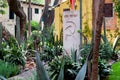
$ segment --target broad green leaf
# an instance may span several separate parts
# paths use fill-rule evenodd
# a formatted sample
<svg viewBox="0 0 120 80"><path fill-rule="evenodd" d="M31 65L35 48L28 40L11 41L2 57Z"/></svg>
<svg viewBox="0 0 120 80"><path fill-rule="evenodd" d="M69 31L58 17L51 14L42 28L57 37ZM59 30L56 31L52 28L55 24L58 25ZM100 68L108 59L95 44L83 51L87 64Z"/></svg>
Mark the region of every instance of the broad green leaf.
<svg viewBox="0 0 120 80"><path fill-rule="evenodd" d="M39 53L36 53L36 61L37 67L36 65L37 69L35 70L37 70L38 80L50 80L48 74L43 65L40 59Z"/></svg>
<svg viewBox="0 0 120 80"><path fill-rule="evenodd" d="M87 59L86 61L80 70L75 80L84 80L86 74L87 66Z"/></svg>
<svg viewBox="0 0 120 80"><path fill-rule="evenodd" d="M74 62L78 61L77 60L77 55L76 57L77 53L77 49L76 51L73 47L73 49L71 49L71 57Z"/></svg>
<svg viewBox="0 0 120 80"><path fill-rule="evenodd" d="M58 80L64 80L64 70L65 60L63 56L63 60L61 66L60 72L58 78Z"/></svg>
<svg viewBox="0 0 120 80"><path fill-rule="evenodd" d="M117 36L115 39L114 43L113 44L113 52L114 52L118 42L120 38L120 36Z"/></svg>

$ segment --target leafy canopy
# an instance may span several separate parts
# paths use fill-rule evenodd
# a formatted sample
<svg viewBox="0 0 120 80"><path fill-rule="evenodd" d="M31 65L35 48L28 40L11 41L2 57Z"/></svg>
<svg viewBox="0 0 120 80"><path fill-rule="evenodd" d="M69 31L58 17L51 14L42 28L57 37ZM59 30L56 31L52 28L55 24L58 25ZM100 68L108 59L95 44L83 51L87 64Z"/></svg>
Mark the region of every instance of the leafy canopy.
<svg viewBox="0 0 120 80"><path fill-rule="evenodd" d="M44 4L44 1L46 0L30 0L34 3L40 4Z"/></svg>
<svg viewBox="0 0 120 80"><path fill-rule="evenodd" d="M113 0L113 1L115 4L114 9L116 13L117 11L117 15L120 19L120 0Z"/></svg>
<svg viewBox="0 0 120 80"><path fill-rule="evenodd" d="M8 7L7 6L6 0L0 0L0 14L5 14L5 11L2 9L4 8Z"/></svg>

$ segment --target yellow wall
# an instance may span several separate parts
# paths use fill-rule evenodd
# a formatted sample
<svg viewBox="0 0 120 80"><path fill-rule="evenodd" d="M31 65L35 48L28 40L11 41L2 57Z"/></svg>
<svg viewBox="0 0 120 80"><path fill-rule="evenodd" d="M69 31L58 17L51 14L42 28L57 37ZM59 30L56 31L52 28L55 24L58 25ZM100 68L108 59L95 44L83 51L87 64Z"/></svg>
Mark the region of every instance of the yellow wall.
<svg viewBox="0 0 120 80"><path fill-rule="evenodd" d="M87 33L89 32L87 31L85 32L86 27L86 26L91 29L92 27L92 0L82 0L83 1L82 6L83 7L82 10L82 17L83 23L82 21L83 27L82 25L83 29L83 33L84 31L85 33L84 33L87 38L91 37L92 36L88 36L92 34ZM63 9L69 8L70 10L70 4L69 0L68 0L64 2L59 5L59 6L55 8L55 22L54 20L55 28L55 32L58 37L59 40L60 38L60 32L62 29L62 19ZM117 21L115 25L117 25L117 28L113 29L112 28L108 30L107 28L107 38L108 38L110 42L114 42L113 41L118 34L118 33L120 29L120 20L116 17L117 18L113 18ZM80 2L79 3L80 0L76 0L76 4L75 2L76 6L76 10L79 10L79 6ZM105 0L105 3L110 3L113 1L111 0ZM90 34L87 36L86 35L86 34ZM87 24L88 25L85 24L86 22Z"/></svg>
<svg viewBox="0 0 120 80"><path fill-rule="evenodd" d="M70 2L69 1L71 0L68 0L62 3L57 7L55 9L55 18L54 22L55 28L55 32L58 37L59 40L60 38L60 32L62 29L62 18L63 10L66 9L70 9ZM84 30L84 28L85 24L84 24L87 20L87 22L90 28L92 25L92 0L83 0L82 6L83 5L82 13L82 17L83 23L82 21L83 26L82 26ZM75 7L76 5L75 9L78 10L81 8L78 6L80 6L80 2L79 1L81 0L76 0Z"/></svg>

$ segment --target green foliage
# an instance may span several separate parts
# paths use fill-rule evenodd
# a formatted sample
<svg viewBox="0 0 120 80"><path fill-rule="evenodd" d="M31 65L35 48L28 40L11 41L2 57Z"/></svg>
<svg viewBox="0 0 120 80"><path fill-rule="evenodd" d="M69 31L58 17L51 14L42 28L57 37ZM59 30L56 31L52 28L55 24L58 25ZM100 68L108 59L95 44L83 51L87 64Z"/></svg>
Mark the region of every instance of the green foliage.
<svg viewBox="0 0 120 80"><path fill-rule="evenodd" d="M4 0L0 0L0 7L5 8L7 7L6 1Z"/></svg>
<svg viewBox="0 0 120 80"><path fill-rule="evenodd" d="M99 59L99 64L98 62L99 66L98 64L100 78L103 79L104 78L105 79L109 74L110 76L111 70L111 65L108 64L106 60L103 60Z"/></svg>
<svg viewBox="0 0 120 80"><path fill-rule="evenodd" d="M84 80L86 75L87 67L87 59L86 61L80 70L75 79L76 80Z"/></svg>
<svg viewBox="0 0 120 80"><path fill-rule="evenodd" d="M38 30L39 23L35 21L32 21L31 24L32 30Z"/></svg>
<svg viewBox="0 0 120 80"><path fill-rule="evenodd" d="M120 19L120 0L113 0L115 3L114 9L117 13L117 15Z"/></svg>
<svg viewBox="0 0 120 80"><path fill-rule="evenodd" d="M5 14L4 8L8 7L7 6L6 0L0 0L0 14Z"/></svg>
<svg viewBox="0 0 120 80"><path fill-rule="evenodd" d="M112 56L112 52L113 54L112 49L112 48L110 44L111 43L101 43L100 46L99 55L101 59L109 60Z"/></svg>
<svg viewBox="0 0 120 80"><path fill-rule="evenodd" d="M45 43L44 44L44 48L42 53L41 54L41 59L45 61L52 61L50 60L54 59L55 56L60 55L61 55L62 49L63 49L61 45L57 45L57 46L53 44Z"/></svg>
<svg viewBox="0 0 120 80"><path fill-rule="evenodd" d="M34 30L32 33L32 35L28 38L27 43L27 49L36 49L34 48L35 46L36 38L38 42L37 45L38 43L38 47L40 47L41 54L40 55L42 60L47 61L51 60L50 61L55 57L53 56L60 55L61 55L61 53L63 49L62 45L62 41L60 40L61 41L56 40L55 42L54 35L54 27L53 26L51 27L46 27L43 31L39 31L39 32Z"/></svg>
<svg viewBox="0 0 120 80"><path fill-rule="evenodd" d="M98 65L100 78L104 78L109 75L111 70L110 65L108 65L107 61L112 58L112 48L110 44L111 43L101 43L99 49L99 61ZM89 44L85 45L84 45L81 51L81 56L84 58L86 58L90 52L91 48L91 45Z"/></svg>
<svg viewBox="0 0 120 80"><path fill-rule="evenodd" d="M4 49L3 51L5 52L2 52L7 54L4 56L5 61L17 64L18 65L19 64L23 66L25 65L25 57L23 51L22 53L22 48L20 46L19 48L15 46L9 47L9 46L5 48Z"/></svg>
<svg viewBox="0 0 120 80"><path fill-rule="evenodd" d="M39 4L44 4L44 0L32 0L31 2Z"/></svg>
<svg viewBox="0 0 120 80"><path fill-rule="evenodd" d="M0 10L0 14L5 14L5 11L1 9Z"/></svg>
<svg viewBox="0 0 120 80"><path fill-rule="evenodd" d="M32 31L37 30L38 30L39 24L39 23L35 21L31 21L31 29ZM28 22L26 25L26 30L28 30Z"/></svg>
<svg viewBox="0 0 120 80"><path fill-rule="evenodd" d="M38 78L36 79L41 80L50 80L46 70L45 70L43 65L40 59L39 55L40 54L36 52L36 61L37 67L36 71L37 69L37 74Z"/></svg>
<svg viewBox="0 0 120 80"><path fill-rule="evenodd" d="M117 36L114 41L113 46L113 52L117 54L118 54L120 50L120 45L119 47L120 43L120 36Z"/></svg>
<svg viewBox="0 0 120 80"><path fill-rule="evenodd" d="M4 60L8 62L13 63L15 64L24 66L25 64L25 53L26 53L24 49L23 50L24 46L22 45L19 46L16 41L16 40L12 38L7 42L2 42L2 46L5 48L2 48L0 52L1 52L0 57L1 55L0 59Z"/></svg>
<svg viewBox="0 0 120 80"><path fill-rule="evenodd" d="M50 72L50 78L53 80L57 80L59 75L59 73L62 69L63 72L64 69L64 79L67 80L74 80L78 72L81 67L81 64L79 63L74 62L70 57L66 56L62 57L55 57L55 59L48 63L48 66L50 66L49 70ZM63 63L64 63L64 67L63 67ZM61 69L62 66L63 68ZM64 59L64 62L63 61Z"/></svg>
<svg viewBox="0 0 120 80"><path fill-rule="evenodd" d="M113 43L114 39L119 35L120 35L120 31L118 27L117 29L113 31L114 30L109 30L105 31L107 32L107 37L109 42L112 43Z"/></svg>
<svg viewBox="0 0 120 80"><path fill-rule="evenodd" d="M71 49L71 59L75 62L77 62L77 50L73 49Z"/></svg>
<svg viewBox="0 0 120 80"><path fill-rule="evenodd" d="M16 64L13 64L6 62L0 60L0 75L5 77L8 78L14 76L18 74L20 70L18 68L18 66L14 65Z"/></svg>
<svg viewBox="0 0 120 80"><path fill-rule="evenodd" d="M91 44L86 44L88 45L83 45L83 48L79 51L81 52L81 56L84 58L88 58L87 57L91 49Z"/></svg>
<svg viewBox="0 0 120 80"><path fill-rule="evenodd" d="M117 62L112 65L112 70L111 74L108 78L107 80L120 80L120 75L119 77L120 71L119 72L120 68L120 62Z"/></svg>
<svg viewBox="0 0 120 80"><path fill-rule="evenodd" d="M106 42L108 43L101 43L99 49L99 57L102 59L108 60L111 59L113 54L112 47L110 44L111 43ZM91 44L87 44L86 46L85 44L81 50L81 56L84 58L86 58L88 55L91 49Z"/></svg>
<svg viewBox="0 0 120 80"><path fill-rule="evenodd" d="M42 42L38 45L42 46L43 50L43 51L41 55L41 59L43 60L44 58L45 62L47 60L51 60L55 57L53 56L60 55L61 55L61 53L63 49L61 39L60 41L56 40L55 42L54 35L54 27L46 27L43 31L41 35L42 37L40 41Z"/></svg>
<svg viewBox="0 0 120 80"><path fill-rule="evenodd" d="M51 27L45 27L43 31L42 32L43 41L46 42L46 43L52 45L50 44L55 44L54 33L54 27L53 26Z"/></svg>
<svg viewBox="0 0 120 80"><path fill-rule="evenodd" d="M84 24L84 30L83 31L84 35L88 38L92 37L91 34L92 36L92 31L90 30L89 23L89 19L85 21Z"/></svg>

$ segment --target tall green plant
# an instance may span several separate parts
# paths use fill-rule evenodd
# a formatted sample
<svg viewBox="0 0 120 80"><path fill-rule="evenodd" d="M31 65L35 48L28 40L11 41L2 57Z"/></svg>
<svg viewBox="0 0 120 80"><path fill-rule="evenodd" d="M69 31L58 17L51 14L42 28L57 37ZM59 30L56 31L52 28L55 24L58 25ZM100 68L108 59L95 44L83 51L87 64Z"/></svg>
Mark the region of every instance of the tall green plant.
<svg viewBox="0 0 120 80"><path fill-rule="evenodd" d="M0 60L0 65L1 63L0 68L0 75L5 77L8 78L14 76L18 74L20 70L19 70L18 66L17 66L14 64L13 64L6 62Z"/></svg>
<svg viewBox="0 0 120 80"><path fill-rule="evenodd" d="M37 74L38 78L36 79L41 80L50 80L48 75L45 69L44 68L44 67L40 59L39 54L40 53L36 52L36 62L37 66L35 67L37 67L36 71L37 69Z"/></svg>
<svg viewBox="0 0 120 80"><path fill-rule="evenodd" d="M89 20L86 20L84 23L85 26L83 27L85 27L83 31L84 35L88 38L90 38L92 34L92 30L91 32L89 25Z"/></svg>
<svg viewBox="0 0 120 80"><path fill-rule="evenodd" d="M37 30L38 30L39 23L35 21L31 21L31 29L32 31ZM27 22L26 27L27 25L26 30L28 30L28 23Z"/></svg>
<svg viewBox="0 0 120 80"><path fill-rule="evenodd" d="M5 48L2 48L1 52L0 56L1 55L0 59L4 60L11 63L18 64L22 65L23 67L25 65L25 61L26 57L25 56L26 52L24 47L25 46L21 44L19 47L19 45L16 40L17 39L15 39L11 37L9 41L7 42L2 42L2 46Z"/></svg>
<svg viewBox="0 0 120 80"><path fill-rule="evenodd" d="M113 47L113 52L116 53L117 53L120 48L120 47L118 47L120 43L119 44L120 38L120 36L117 36L114 41L113 44L112 49Z"/></svg>
<svg viewBox="0 0 120 80"><path fill-rule="evenodd" d="M50 78L53 80L58 80L59 77L59 80L65 80L63 79L68 80L74 80L77 74L80 69L82 64L78 62L74 62L74 58L73 60L72 58L68 56L65 56L61 57L55 57L55 59L51 62L49 62L49 66L50 66L49 70L50 74Z"/></svg>
<svg viewBox="0 0 120 80"><path fill-rule="evenodd" d="M80 70L75 79L76 80L84 80L85 78L86 73L87 69L87 59L86 61Z"/></svg>

